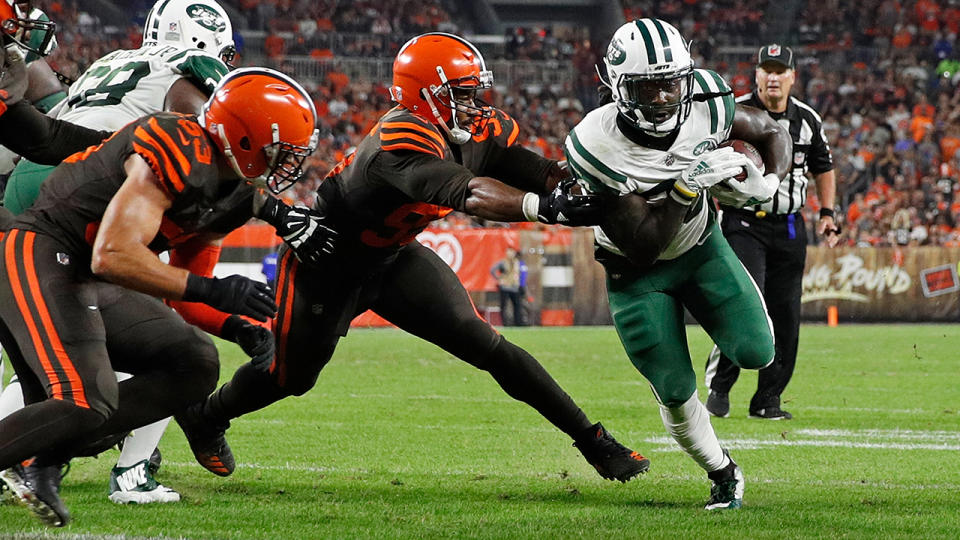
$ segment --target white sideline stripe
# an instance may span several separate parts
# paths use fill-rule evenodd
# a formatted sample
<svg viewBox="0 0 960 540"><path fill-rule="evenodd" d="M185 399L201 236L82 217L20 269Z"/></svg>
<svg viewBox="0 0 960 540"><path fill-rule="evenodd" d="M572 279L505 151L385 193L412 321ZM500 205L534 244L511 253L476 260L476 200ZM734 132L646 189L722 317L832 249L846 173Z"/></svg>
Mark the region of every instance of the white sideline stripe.
<svg viewBox="0 0 960 540"><path fill-rule="evenodd" d="M870 449L923 450L935 450L960 451L960 444L940 444L928 443L924 444L910 443L862 442L839 440L768 440L756 439L722 438L721 443L726 447L738 449L757 449L775 447L828 447ZM656 451L682 451L670 437L650 437L642 440L644 443L663 445Z"/></svg>

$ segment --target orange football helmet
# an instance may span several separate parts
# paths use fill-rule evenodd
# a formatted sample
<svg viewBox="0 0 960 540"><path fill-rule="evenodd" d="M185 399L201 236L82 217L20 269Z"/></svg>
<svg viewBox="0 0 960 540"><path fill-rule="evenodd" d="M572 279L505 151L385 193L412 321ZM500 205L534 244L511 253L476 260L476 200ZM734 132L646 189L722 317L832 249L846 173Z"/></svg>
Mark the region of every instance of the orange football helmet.
<svg viewBox="0 0 960 540"><path fill-rule="evenodd" d="M56 25L52 21L46 20L28 19L29 14L24 14L14 0L0 0L0 28L2 28L3 44L5 45L11 41L14 42L22 48L44 57L49 51L49 45L54 36ZM27 32L34 30L44 32L42 42L35 47L28 46Z"/></svg>
<svg viewBox="0 0 960 540"><path fill-rule="evenodd" d="M446 33L434 32L414 37L402 46L393 64L393 78L390 93L393 100L443 128L454 143L463 144L473 135L481 132L492 113L491 107L476 97L477 92L493 87L493 74L486 67L482 56L476 47L461 37ZM459 125L456 112L464 113L471 119L465 129Z"/></svg>
<svg viewBox="0 0 960 540"><path fill-rule="evenodd" d="M242 178L278 194L298 181L303 173L302 165L305 159L315 151L318 142L317 115L312 99L302 87L289 76L267 68L241 68L233 71L223 78L202 108L200 122L211 135L237 174Z"/></svg>

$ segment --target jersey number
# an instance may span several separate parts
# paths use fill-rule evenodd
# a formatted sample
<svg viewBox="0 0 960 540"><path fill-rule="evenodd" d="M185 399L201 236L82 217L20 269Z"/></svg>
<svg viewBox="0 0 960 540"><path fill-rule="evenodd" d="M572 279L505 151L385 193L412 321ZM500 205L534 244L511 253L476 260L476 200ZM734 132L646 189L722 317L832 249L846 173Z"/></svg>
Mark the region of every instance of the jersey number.
<svg viewBox="0 0 960 540"><path fill-rule="evenodd" d="M148 62L140 61L135 61L113 69L108 66L98 66L89 70L77 84L82 87L87 85L88 80L97 83L92 87L84 90L70 98L67 105L74 108L90 106L106 106L118 104L128 92L134 89L142 78L150 74L150 66Z"/></svg>
<svg viewBox="0 0 960 540"><path fill-rule="evenodd" d="M445 216L450 213L452 209L427 203L410 203L400 207L387 216L384 222L386 234L373 230L366 230L361 233L361 241L368 246L379 248L407 244L415 238L430 222Z"/></svg>

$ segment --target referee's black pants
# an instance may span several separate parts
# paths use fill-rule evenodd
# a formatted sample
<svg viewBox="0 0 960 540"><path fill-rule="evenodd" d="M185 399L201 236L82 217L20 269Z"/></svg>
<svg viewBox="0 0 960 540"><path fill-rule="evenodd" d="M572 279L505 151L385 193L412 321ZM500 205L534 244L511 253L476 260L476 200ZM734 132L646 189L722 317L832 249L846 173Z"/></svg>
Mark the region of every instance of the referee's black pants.
<svg viewBox="0 0 960 540"><path fill-rule="evenodd" d="M799 329L803 271L805 265L807 236L804 220L800 213L757 217L754 212L724 207L721 226L726 239L760 289L773 325L776 355L772 365L759 371L757 389L751 400L750 411L780 406L780 397L792 377L796 362ZM707 363L707 384L711 391L728 393L738 378L740 369L716 350Z"/></svg>

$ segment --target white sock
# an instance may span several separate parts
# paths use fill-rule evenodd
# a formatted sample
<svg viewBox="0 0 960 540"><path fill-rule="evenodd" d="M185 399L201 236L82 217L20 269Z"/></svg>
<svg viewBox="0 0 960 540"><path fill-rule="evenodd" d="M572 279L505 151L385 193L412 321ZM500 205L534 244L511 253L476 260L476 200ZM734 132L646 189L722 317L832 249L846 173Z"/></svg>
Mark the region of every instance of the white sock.
<svg viewBox="0 0 960 540"><path fill-rule="evenodd" d="M123 468L129 467L141 461L146 460L150 457L163 435L165 430L171 419L172 418L168 417L143 427L138 428L125 437L123 443L123 447L116 466Z"/></svg>
<svg viewBox="0 0 960 540"><path fill-rule="evenodd" d="M4 418L9 415L24 407L24 403L21 386L17 378L13 377L10 382L3 390L0 394L0 419Z"/></svg>
<svg viewBox="0 0 960 540"><path fill-rule="evenodd" d="M710 421L709 414L695 392L684 404L676 408L669 408L660 403L660 409L662 421L668 432L688 455L692 457L705 471L710 472L721 469L729 464L730 460L723 452Z"/></svg>

